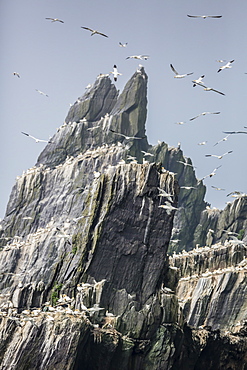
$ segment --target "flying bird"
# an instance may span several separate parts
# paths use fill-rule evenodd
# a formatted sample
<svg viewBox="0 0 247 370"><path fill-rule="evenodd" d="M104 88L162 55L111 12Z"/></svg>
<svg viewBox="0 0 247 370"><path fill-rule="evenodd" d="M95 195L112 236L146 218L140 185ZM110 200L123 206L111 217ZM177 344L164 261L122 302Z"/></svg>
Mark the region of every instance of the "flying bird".
<svg viewBox="0 0 247 370"><path fill-rule="evenodd" d="M131 139L143 139L146 137L139 137L133 136L135 137L128 136L121 133L119 133L111 129L110 130L110 131L118 135L122 136L128 140Z"/></svg>
<svg viewBox="0 0 247 370"><path fill-rule="evenodd" d="M227 61L225 60L219 59L221 60L216 60L216 62L223 63Z"/></svg>
<svg viewBox="0 0 247 370"><path fill-rule="evenodd" d="M23 132L20 132L23 134L33 139L33 141L34 139L36 143L43 142L49 143L53 143L50 139L47 141L48 140L38 139L31 135L27 133Z"/></svg>
<svg viewBox="0 0 247 370"><path fill-rule="evenodd" d="M229 132L222 132L230 135L233 134L247 134L247 131L231 131Z"/></svg>
<svg viewBox="0 0 247 370"><path fill-rule="evenodd" d="M214 146L218 145L219 143L227 140L230 135L229 133L228 135L227 135L222 139L215 143Z"/></svg>
<svg viewBox="0 0 247 370"><path fill-rule="evenodd" d="M46 96L47 97L49 96L45 93L37 89L35 89L36 91L42 95Z"/></svg>
<svg viewBox="0 0 247 370"><path fill-rule="evenodd" d="M204 18L202 19L211 18L220 18L223 16L221 15L187 15L188 17L195 18Z"/></svg>
<svg viewBox="0 0 247 370"><path fill-rule="evenodd" d="M180 186L181 189L185 189L188 190L193 189L197 189L197 187L189 186Z"/></svg>
<svg viewBox="0 0 247 370"><path fill-rule="evenodd" d="M190 121L191 121L201 116L203 116L209 114L220 114L220 112L203 112L198 115L190 119Z"/></svg>
<svg viewBox="0 0 247 370"><path fill-rule="evenodd" d="M20 74L17 72L13 72L13 75L18 77L19 78L20 78Z"/></svg>
<svg viewBox="0 0 247 370"><path fill-rule="evenodd" d="M217 72L219 72L224 69L227 69L228 67L228 69L231 68L232 68L231 63L235 62L233 61L235 60L233 60L229 61L226 65L220 67Z"/></svg>
<svg viewBox="0 0 247 370"><path fill-rule="evenodd" d="M170 66L172 70L175 74L174 78L183 78L189 75L193 74L193 72L191 73L183 74L179 74L175 69L171 63Z"/></svg>
<svg viewBox="0 0 247 370"><path fill-rule="evenodd" d="M179 121L181 122L175 122L175 124L181 125L187 122Z"/></svg>
<svg viewBox="0 0 247 370"><path fill-rule="evenodd" d="M178 210L179 209L173 206L167 201L166 200L165 204L159 206L157 207L165 209L168 215L174 210Z"/></svg>
<svg viewBox="0 0 247 370"><path fill-rule="evenodd" d="M147 152L143 150L140 151L144 154L144 158L146 156L154 156L154 154Z"/></svg>
<svg viewBox="0 0 247 370"><path fill-rule="evenodd" d="M100 32L96 30L90 29L92 28L84 27L80 27L86 30L90 30L88 31L92 32L91 35L92 36L96 34L103 35L101 36L108 37L107 35Z"/></svg>
<svg viewBox="0 0 247 370"><path fill-rule="evenodd" d="M63 23L65 22L57 18L46 18L44 19L51 20L53 22L58 22Z"/></svg>
<svg viewBox="0 0 247 370"><path fill-rule="evenodd" d="M205 91L213 91L222 95L226 95L225 94L217 90L210 87L208 87L200 83L196 83L196 85L203 87Z"/></svg>
<svg viewBox="0 0 247 370"><path fill-rule="evenodd" d="M204 75L200 76L198 79L191 81L193 82L193 86L194 88L197 84L201 84L203 79L205 76L206 75Z"/></svg>
<svg viewBox="0 0 247 370"><path fill-rule="evenodd" d="M126 47L128 43L127 42L123 44L120 42L119 41L119 46L122 47Z"/></svg>
<svg viewBox="0 0 247 370"><path fill-rule="evenodd" d="M109 73L112 73L115 81L117 81L117 77L118 75L122 75L122 73L119 73L117 69L117 67L115 64L113 67L113 73L112 71Z"/></svg>
<svg viewBox="0 0 247 370"><path fill-rule="evenodd" d="M179 160L176 162L183 164L185 166L195 167L191 164L186 162L180 161Z"/></svg>
<svg viewBox="0 0 247 370"><path fill-rule="evenodd" d="M150 57L147 55L132 55L134 56L129 56L125 59L137 59L142 60L146 60Z"/></svg>
<svg viewBox="0 0 247 370"><path fill-rule="evenodd" d="M217 167L208 175L207 175L200 180L198 181L201 181L208 177L210 177L210 178L214 176L215 175L216 175L217 168L218 169L223 165L221 165Z"/></svg>
<svg viewBox="0 0 247 370"><path fill-rule="evenodd" d="M213 186L210 186L213 188L218 191L225 191L225 189Z"/></svg>
<svg viewBox="0 0 247 370"><path fill-rule="evenodd" d="M223 157L224 156L233 152L234 151L229 151L227 152L222 155L213 155L211 154L207 155L204 156L208 157L215 157L219 159L222 159Z"/></svg>
<svg viewBox="0 0 247 370"><path fill-rule="evenodd" d="M206 145L207 141L203 141L203 142L198 143L198 145Z"/></svg>

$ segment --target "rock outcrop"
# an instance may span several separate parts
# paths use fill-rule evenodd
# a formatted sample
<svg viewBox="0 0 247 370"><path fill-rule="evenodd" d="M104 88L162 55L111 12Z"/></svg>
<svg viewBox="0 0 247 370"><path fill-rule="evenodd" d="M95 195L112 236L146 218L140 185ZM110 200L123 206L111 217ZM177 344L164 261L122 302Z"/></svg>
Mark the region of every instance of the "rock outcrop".
<svg viewBox="0 0 247 370"><path fill-rule="evenodd" d="M246 271L245 266L246 248L243 241L228 241L231 232L241 232L242 238L246 229L245 197L236 200L223 211L209 210L204 200L205 186L196 179L190 159L185 158L180 148L169 148L165 142L153 147L148 143L145 133L147 97L147 75L142 67L131 78L120 95L107 76L99 76L95 83L71 108L64 123L40 155L35 166L18 177L10 197L5 217L1 224L0 277L0 369L60 369L120 369L226 369L228 365L233 369L243 369L246 364ZM205 246L168 258L168 251L191 250L197 244ZM212 358L208 362L208 352Z"/></svg>

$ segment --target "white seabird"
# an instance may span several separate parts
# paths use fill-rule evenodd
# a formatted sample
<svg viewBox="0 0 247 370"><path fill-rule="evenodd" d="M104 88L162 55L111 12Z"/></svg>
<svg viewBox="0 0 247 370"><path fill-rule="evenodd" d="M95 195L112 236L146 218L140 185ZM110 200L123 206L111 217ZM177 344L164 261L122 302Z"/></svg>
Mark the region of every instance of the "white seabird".
<svg viewBox="0 0 247 370"><path fill-rule="evenodd" d="M147 152L146 152L143 150L140 151L144 154L144 158L146 156L154 156L154 154Z"/></svg>
<svg viewBox="0 0 247 370"><path fill-rule="evenodd" d="M235 60L233 60L229 61L226 65L220 67L217 72L219 72L224 69L227 69L228 67L228 69L231 68L232 68L231 63L235 62L233 61Z"/></svg>
<svg viewBox="0 0 247 370"><path fill-rule="evenodd" d="M51 20L53 22L58 22L63 23L65 22L57 18L46 18L44 19Z"/></svg>
<svg viewBox="0 0 247 370"><path fill-rule="evenodd" d="M218 191L225 191L225 189L219 187L211 186L213 188Z"/></svg>
<svg viewBox="0 0 247 370"><path fill-rule="evenodd" d="M46 96L47 97L49 96L45 93L37 89L35 89L36 91L42 95Z"/></svg>
<svg viewBox="0 0 247 370"><path fill-rule="evenodd" d="M96 30L90 29L92 28L84 27L80 27L86 30L90 30L88 31L92 32L91 35L92 36L96 34L103 35L101 36L108 37L107 35L100 32Z"/></svg>
<svg viewBox="0 0 247 370"><path fill-rule="evenodd" d="M163 204L157 207L165 209L168 215L174 210L178 210L179 209L173 206L167 201L166 200L165 204Z"/></svg>
<svg viewBox="0 0 247 370"><path fill-rule="evenodd" d="M183 74L179 74L175 69L171 63L170 66L172 70L175 74L174 78L183 78L189 75L193 74L193 72L191 73Z"/></svg>
<svg viewBox="0 0 247 370"><path fill-rule="evenodd" d="M135 137L125 135L121 133L119 133L111 129L110 130L110 131L118 135L122 136L128 140L131 139L143 139L146 137L139 137L133 136Z"/></svg>
<svg viewBox="0 0 247 370"><path fill-rule="evenodd" d="M203 141L203 142L198 143L198 145L206 145L207 141Z"/></svg>
<svg viewBox="0 0 247 370"><path fill-rule="evenodd" d="M223 165L221 165L217 167L208 175L207 175L200 180L198 181L201 181L208 177L210 177L210 178L214 176L215 175L216 175L217 168L218 169Z"/></svg>
<svg viewBox="0 0 247 370"><path fill-rule="evenodd" d="M134 56L129 56L125 59L137 59L142 60L146 60L150 57L147 55L132 55Z"/></svg>
<svg viewBox="0 0 247 370"><path fill-rule="evenodd" d="M181 189L191 190L192 189L197 189L197 187L189 186L180 186Z"/></svg>
<svg viewBox="0 0 247 370"><path fill-rule="evenodd" d="M233 152L234 151L229 151L227 152L222 155L213 155L211 154L207 155L204 156L208 157L215 157L219 159L222 159L223 157L224 156Z"/></svg>
<svg viewBox="0 0 247 370"><path fill-rule="evenodd" d="M114 81L117 81L117 77L118 75L122 75L122 73L119 73L117 69L117 67L115 64L113 67L113 73L112 71L109 73L112 73L114 78Z"/></svg>
<svg viewBox="0 0 247 370"><path fill-rule="evenodd" d="M215 143L214 146L215 146L221 142L226 141L230 135L229 133L228 135L227 135L222 139Z"/></svg>
<svg viewBox="0 0 247 370"><path fill-rule="evenodd" d="M38 139L31 135L27 133L23 132L20 132L23 134L33 139L37 143L41 142L52 143L52 141L50 140L46 141L48 140Z"/></svg>
<svg viewBox="0 0 247 370"><path fill-rule="evenodd" d="M195 18L204 18L202 19L211 18L220 18L223 16L221 15L187 15L188 17Z"/></svg>
<svg viewBox="0 0 247 370"><path fill-rule="evenodd" d="M13 75L18 77L19 78L20 78L20 74L17 72L13 72Z"/></svg>
<svg viewBox="0 0 247 370"><path fill-rule="evenodd" d="M191 164L186 162L180 161L179 160L176 162L183 164L185 166L195 167Z"/></svg>
<svg viewBox="0 0 247 370"><path fill-rule="evenodd" d="M193 86L194 88L197 84L201 84L203 79L205 76L206 75L203 75L199 77L199 78L192 81L193 82Z"/></svg>
<svg viewBox="0 0 247 370"><path fill-rule="evenodd" d="M128 43L127 42L123 44L120 42L119 41L119 46L122 47L126 47Z"/></svg>
<svg viewBox="0 0 247 370"><path fill-rule="evenodd" d="M217 90L210 87L208 87L200 83L198 84L197 82L196 85L203 87L205 91L213 91L218 93L222 95L226 95L225 94Z"/></svg>
<svg viewBox="0 0 247 370"><path fill-rule="evenodd" d="M229 131L227 132L222 132L230 135L233 134L247 134L247 131Z"/></svg>
<svg viewBox="0 0 247 370"><path fill-rule="evenodd" d="M191 121L201 116L203 116L209 114L220 114L220 112L203 112L198 115L190 119L190 121Z"/></svg>

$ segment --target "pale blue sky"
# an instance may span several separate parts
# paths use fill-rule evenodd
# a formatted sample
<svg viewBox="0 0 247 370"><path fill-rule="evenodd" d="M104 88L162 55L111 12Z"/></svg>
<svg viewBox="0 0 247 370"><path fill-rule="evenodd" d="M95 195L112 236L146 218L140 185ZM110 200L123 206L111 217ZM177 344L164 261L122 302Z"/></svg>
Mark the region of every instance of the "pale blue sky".
<svg viewBox="0 0 247 370"><path fill-rule="evenodd" d="M209 173L217 166L222 165L215 176L204 181L208 188L206 199L213 206L224 208L225 202L231 200L225 195L234 190L246 191L247 176L244 164L246 152L247 135L232 135L228 140L213 147L216 142L226 136L221 131L230 130L241 130L247 125L246 112L247 53L246 48L247 25L246 20L247 3L242 1L216 0L201 1L167 0L114 1L94 0L2 0L0 4L0 24L2 53L0 75L1 97L1 163L0 216L3 217L11 189L15 182L15 177L34 165L45 144L37 144L20 133L24 131L40 138L49 138L63 122L71 104L83 94L87 85L94 82L99 73L109 73L115 63L122 74L117 81L116 86L121 91L140 63L135 60L126 60L127 56L135 54L150 54L150 59L142 62L148 77L148 114L146 128L150 144L156 144L158 140L167 142L171 146L176 146L179 141L186 157L190 157L194 165L197 177L201 178ZM223 96L213 92L206 92L200 87L192 88L191 80L205 74L204 84L227 94ZM235 60L231 69L216 73L220 65L216 59ZM178 80L170 69L170 62L181 73L195 72L194 75ZM109 39L96 35L91 37L88 31L81 29L81 25L92 28L107 34ZM203 15L222 15L222 19L190 19L186 14ZM189 119L205 111L220 111L220 115L207 115L190 122ZM223 154L229 150L234 151L222 159L206 158L205 154ZM51 23L46 17L61 18L65 23ZM119 48L118 42L128 42L127 48ZM37 93L36 88L48 94L49 99ZM212 190L211 185L227 189L223 191ZM21 78L12 75L14 71L20 72ZM175 125L179 121L187 121L183 126ZM208 141L206 146L198 146L201 141Z"/></svg>

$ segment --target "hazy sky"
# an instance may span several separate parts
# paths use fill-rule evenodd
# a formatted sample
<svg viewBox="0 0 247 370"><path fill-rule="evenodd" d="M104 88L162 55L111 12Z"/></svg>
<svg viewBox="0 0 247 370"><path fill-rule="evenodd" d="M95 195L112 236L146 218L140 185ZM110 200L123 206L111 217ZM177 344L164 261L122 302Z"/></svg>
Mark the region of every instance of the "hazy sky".
<svg viewBox="0 0 247 370"><path fill-rule="evenodd" d="M243 1L216 0L139 0L90 0L2 0L0 4L1 52L0 80L1 92L1 168L0 217L4 216L6 205L17 175L34 165L45 144L38 144L20 133L27 132L39 138L48 139L63 122L72 103L85 92L85 87L94 81L99 73L110 73L115 63L122 74L116 83L120 92L136 70L140 61L125 58L135 54L146 54L150 56L149 60L141 62L148 76L148 114L146 127L149 143L156 144L158 140L167 142L171 147L180 142L185 156L190 157L196 168L196 176L200 179L222 164L215 176L204 181L207 186L206 200L213 206L224 208L226 202L233 199L225 195L234 190L246 191L247 176L244 161L246 153L247 135L231 135L227 141L214 145L218 141L226 136L222 131L242 130L247 124L246 116L247 54L246 44L247 26L246 19L247 3ZM204 74L205 85L224 92L225 96L206 90L199 86L193 88L191 81ZM218 59L233 60L232 68L216 73L220 66ZM180 74L194 72L192 76L176 80L169 64L171 62ZM107 34L109 38L96 35L92 36L80 26L93 28ZM223 15L220 19L202 19L190 18L186 15ZM215 115L204 115L190 122L191 118L205 111L222 113ZM230 150L234 151L220 159L204 156L210 154L220 155ZM51 23L46 17L58 18L64 21ZM120 48L118 42L128 42L127 48ZM212 185L226 189L222 191L213 190ZM35 89L45 92L49 97L40 95ZM20 73L21 78L14 76L13 72ZM207 140L206 146L197 144ZM183 125L174 124L183 120Z"/></svg>

